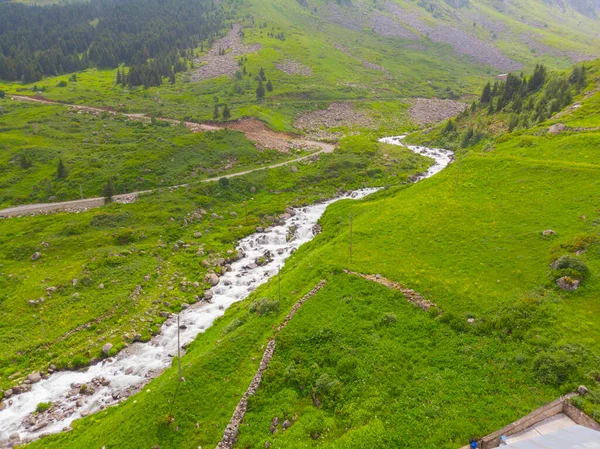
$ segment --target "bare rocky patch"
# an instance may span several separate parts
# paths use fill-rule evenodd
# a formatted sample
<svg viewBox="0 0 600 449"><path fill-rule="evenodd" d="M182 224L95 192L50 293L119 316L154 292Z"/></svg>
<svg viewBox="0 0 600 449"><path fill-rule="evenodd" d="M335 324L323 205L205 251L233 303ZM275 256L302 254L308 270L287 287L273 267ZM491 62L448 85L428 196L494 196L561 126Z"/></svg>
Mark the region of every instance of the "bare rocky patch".
<svg viewBox="0 0 600 449"><path fill-rule="evenodd" d="M467 104L453 100L429 99L419 98L414 100L409 112L412 119L415 123L422 125L438 123L448 119L454 117L467 108Z"/></svg>
<svg viewBox="0 0 600 449"><path fill-rule="evenodd" d="M312 71L311 67L299 63L292 60L287 60L282 63L276 63L276 68L282 71L288 75L301 75L307 77L312 76Z"/></svg>
<svg viewBox="0 0 600 449"><path fill-rule="evenodd" d="M200 81L215 78L226 75L232 77L239 68L237 64L236 58L240 56L258 51L262 45L256 44L247 45L243 43L241 35L241 25L234 24L226 36L216 41L210 51L205 55L194 60L194 64L197 66L191 76L191 81ZM220 50L225 50L225 55L219 55Z"/></svg>
<svg viewBox="0 0 600 449"><path fill-rule="evenodd" d="M371 26L374 32L383 36L415 40L419 39L419 37L405 26L397 21L393 18L378 11L375 10L371 18Z"/></svg>
<svg viewBox="0 0 600 449"><path fill-rule="evenodd" d="M368 128L375 126L374 121L364 113L356 110L352 103L342 102L330 104L327 109L310 112L303 114L295 121L294 126L298 129L311 132L317 132L324 129L334 128L344 126L352 127L355 126Z"/></svg>
<svg viewBox="0 0 600 449"><path fill-rule="evenodd" d="M452 46L457 54L469 56L474 60L482 64L493 66L503 71L508 71L520 69L523 65L513 60L503 54L495 47L462 30L446 25L438 25L432 26L422 21L418 14L405 10L398 4L388 1L386 4L386 10L402 23L425 35L435 42L448 44Z"/></svg>

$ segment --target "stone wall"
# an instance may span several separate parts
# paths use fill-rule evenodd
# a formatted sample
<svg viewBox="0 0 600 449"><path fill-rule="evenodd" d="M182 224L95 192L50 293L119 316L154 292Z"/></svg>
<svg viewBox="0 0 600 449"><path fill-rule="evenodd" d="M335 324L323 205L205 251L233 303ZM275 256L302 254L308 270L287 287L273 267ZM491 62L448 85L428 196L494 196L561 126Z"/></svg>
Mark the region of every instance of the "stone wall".
<svg viewBox="0 0 600 449"><path fill-rule="evenodd" d="M216 447L216 449L231 449L235 443L239 432L239 428L245 416L249 396L254 395L259 388L263 373L267 368L273 356L276 346L275 337L282 331L302 305L306 301L316 294L319 290L325 286L327 281L323 280L295 304L287 315L283 322L279 325L275 334L268 342L267 347L261 360L258 370L251 381L249 386L239 402L224 432L222 440Z"/></svg>

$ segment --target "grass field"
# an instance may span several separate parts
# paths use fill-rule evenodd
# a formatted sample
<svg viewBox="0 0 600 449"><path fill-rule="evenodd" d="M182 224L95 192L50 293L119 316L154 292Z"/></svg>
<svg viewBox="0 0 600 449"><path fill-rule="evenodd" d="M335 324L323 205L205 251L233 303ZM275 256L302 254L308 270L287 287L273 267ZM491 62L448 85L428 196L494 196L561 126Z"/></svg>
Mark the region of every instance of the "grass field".
<svg viewBox="0 0 600 449"><path fill-rule="evenodd" d="M543 126L500 140L492 152L483 151L483 144L470 150L460 161L434 177L414 185L389 188L358 203L342 202L331 205L321 222L324 232L294 254L282 271L282 302L279 314L259 316L248 311L252 300L275 296L276 284L266 284L247 300L235 305L210 329L197 340L184 360L186 383L178 388L173 369L149 385L150 393L143 393L121 405L78 422L73 432L47 438L31 447L79 447L100 442L108 446L210 447L218 442L234 407L252 377L266 341L291 305L322 278L330 279L326 288L307 302L278 339L278 349L257 395L251 401L237 447L262 446L267 440L279 447L399 447L454 447L491 432L583 383L596 390L600 335L597 325L600 261L599 231L600 165L597 152L598 132L546 135ZM379 273L414 289L438 305L429 314L405 303L399 294L341 273L342 267L365 273ZM561 291L550 277L550 263L563 254L580 259L591 271L577 292ZM292 421L291 429L271 435L268 426L274 416ZM349 259L349 214L353 210L353 263ZM593 396L583 406L594 416L598 416L598 407ZM169 413L175 417L176 428L163 423ZM541 231L552 228L557 234L544 238ZM233 320L243 323L232 331ZM314 406L313 395L322 403Z"/></svg>
<svg viewBox="0 0 600 449"><path fill-rule="evenodd" d="M85 198L102 196L104 184L111 178L116 194L199 181L233 171L241 171L302 156L301 151L284 154L271 150L258 151L240 132L224 131L194 134L184 127L158 122L146 124L106 113L96 116L85 113L75 113L62 106L53 106L12 102L8 99L4 112L0 117L3 138L0 144L0 191L0 208L18 204L79 199L81 193ZM57 176L58 160L63 160L69 175L63 179Z"/></svg>
<svg viewBox="0 0 600 449"><path fill-rule="evenodd" d="M164 322L154 301L159 299L170 302L172 311L178 311L182 302L194 302L193 295L202 295L203 288L182 293L178 288L170 288L175 279L184 278L201 282L207 269L199 263L234 248L239 239L253 232L266 214L277 215L290 205L299 205L334 195L341 188L357 188L367 186L406 183L410 174L423 171L430 161L401 148L373 143L374 153L354 151L349 142L334 154L322 154L317 162L307 161L297 164L297 173L290 166L256 172L230 181L228 185L217 183L205 184L143 196L133 204L115 204L78 214L66 213L0 221L0 234L4 236L0 245L0 349L0 388L7 388L31 370L44 368L53 363L63 367L77 367L100 355L100 347L108 341L120 348L137 332L147 339ZM175 252L172 246L179 240L195 243L188 249ZM99 318L102 322L68 336L67 332ZM202 221L190 215L200 207L210 213ZM137 285L144 287L139 299L131 300ZM36 251L43 253L40 260L31 262L30 257ZM391 165L383 156L384 152L398 161ZM37 301L45 296L45 302L31 305L29 300ZM197 256L198 245L202 245L204 256ZM47 287L55 287L57 291L47 294ZM213 212L226 218L212 219ZM142 319L145 313L151 314L151 320ZM244 201L249 218L244 217ZM203 237L193 237L199 231Z"/></svg>
<svg viewBox="0 0 600 449"><path fill-rule="evenodd" d="M375 32L366 21L362 29L352 29L332 22L328 2L316 1L307 8L292 0L275 3L262 0L224 3L234 12L238 22L244 26L245 42L261 44L261 50L247 55L247 75L240 83L242 92L234 92L235 81L226 76L192 83L188 73L178 74L178 83L145 90L141 88L127 89L115 85L116 70L88 70L79 74L77 82L70 82L67 75L46 79L33 85L0 84L0 88L13 93L31 92L36 85L47 98L71 103L117 107L130 112L141 112L202 121L212 119L214 104L229 104L233 117L253 116L265 121L275 130L292 131L294 121L301 113L325 106L332 101L353 101L377 117L376 102L388 102L390 107L380 126L386 132L396 127L395 120L402 119L407 97L453 97L478 93L482 85L497 74L498 70L456 52L450 45L425 38L415 40L386 36ZM537 4L534 9L524 0L501 12L487 2L455 10L443 2L434 2L437 13L431 14L418 6L403 4L406 9L429 25L449 26L470 33L482 42L499 48L509 57L522 64L525 71L530 71L536 63L542 62L553 68L567 68L572 62L566 51L589 56L595 54L598 44L592 20L577 14L557 18L554 8ZM393 20L382 2L359 2L352 7L339 7L339 16L343 17L358 8L367 17L377 11ZM255 99L256 75L262 66L275 88L262 102ZM275 66L290 60L312 69L312 76L284 73ZM533 36L550 50L537 53L520 39L522 35ZM284 41L268 34L284 33ZM66 87L57 87L60 81L68 82ZM559 43L552 37L558 34L562 37ZM491 33L489 26L502 30ZM340 43L346 47L346 53L339 49ZM380 67L366 66L363 61ZM480 17L488 17L491 25Z"/></svg>

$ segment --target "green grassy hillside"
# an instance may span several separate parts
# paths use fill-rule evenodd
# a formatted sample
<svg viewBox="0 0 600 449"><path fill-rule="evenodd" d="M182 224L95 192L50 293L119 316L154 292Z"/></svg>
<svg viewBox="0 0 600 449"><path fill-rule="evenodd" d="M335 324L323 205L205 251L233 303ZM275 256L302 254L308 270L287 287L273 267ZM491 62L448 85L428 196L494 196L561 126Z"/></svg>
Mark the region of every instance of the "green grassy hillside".
<svg viewBox="0 0 600 449"><path fill-rule="evenodd" d="M211 120L214 104L229 104L234 118L251 115L267 121L274 129L291 131L296 118L303 112L327 105L331 101L369 99L359 106L367 110L377 110L373 102L389 101L390 109L385 119L402 113L402 99L408 97L432 97L453 98L479 92L480 86L498 74L511 70L531 70L539 61L553 68L566 68L576 61L597 57L599 48L598 19L588 11L587 16L570 7L563 11L557 6L532 0L524 0L507 5L500 2L460 2L461 8L440 0L418 3L386 0L345 2L284 0L276 3L260 0L247 0L242 2L222 2L223 7L232 13L232 21L243 26L246 50L236 43L234 56L206 56L208 48L197 49L195 66L186 73L178 74L177 83L146 89L115 86L117 70L99 71L91 69L80 74L77 82L68 82L68 76L50 78L35 84L48 98L75 103L119 107L125 110L199 120ZM210 60L232 59L239 61L243 56L246 75L237 81L232 75L196 80L194 73ZM274 87L264 101L256 101L257 75L262 66ZM22 89L31 91L34 85L0 84L2 88L14 93ZM60 81L67 81L67 87L57 87Z"/></svg>
<svg viewBox="0 0 600 449"><path fill-rule="evenodd" d="M208 285L201 282L209 269L222 270L214 261L234 249L238 240L269 223L266 217L280 215L288 205L299 205L335 195L339 190L408 182L409 175L423 171L431 161L399 147L372 143L373 152L366 152L347 141L334 154L323 154L317 159L275 169L258 171L230 181L193 185L175 190L166 190L143 196L132 204L115 204L77 214L66 213L0 220L0 298L0 390L16 384L34 370L45 369L52 364L62 368L85 366L91 359L101 357L100 348L108 341L120 349L139 333L145 341L157 331L164 320L160 315L161 310L180 311L182 302L194 303ZM200 283L199 288L182 290L177 287L183 278ZM189 245L179 251L174 249L178 241ZM42 257L35 262L29 258L38 250ZM142 287L142 294L134 294L138 285ZM157 307L159 300L171 305ZM204 217L198 213L199 208L207 211ZM385 154L396 161L392 165Z"/></svg>
<svg viewBox="0 0 600 449"><path fill-rule="evenodd" d="M294 254L283 269L280 313L261 315L249 311L253 300L276 297L276 282L269 283L231 310L193 344L184 361L186 383L178 386L175 369L149 384L148 390L116 407L78 422L72 432L33 443L32 447L64 448L100 444L118 447L211 447L219 441L235 405L252 377L267 339L295 301L324 277L330 283L304 306L279 337L276 353L257 395L251 399L237 447L262 447L267 440L277 447L412 447L453 448L493 431L583 383L597 389L600 337L595 318L600 311L600 243L598 131L589 131L547 135L545 123L519 134L498 139L491 153L483 143L470 149L462 158L437 176L414 185L390 188L360 202L340 202L330 207L321 221L324 232ZM437 305L429 314L409 304L397 293L340 272L345 267L361 273L377 273L409 286ZM577 259L590 269L580 288L572 293L558 289L550 264L563 255ZM287 431L268 432L274 416L293 423ZM349 215L353 213L353 262L349 258ZM592 398L583 405L597 418L597 405ZM597 101L597 93L584 104L590 109ZM173 415L175 424L166 425L166 417ZM554 235L541 235L550 228Z"/></svg>

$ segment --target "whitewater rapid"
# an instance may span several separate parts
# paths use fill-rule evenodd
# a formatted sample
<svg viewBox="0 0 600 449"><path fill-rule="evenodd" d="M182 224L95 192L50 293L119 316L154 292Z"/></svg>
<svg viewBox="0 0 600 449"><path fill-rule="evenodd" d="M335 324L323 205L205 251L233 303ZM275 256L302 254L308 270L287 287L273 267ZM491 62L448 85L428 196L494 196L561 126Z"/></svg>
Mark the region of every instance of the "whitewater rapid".
<svg viewBox="0 0 600 449"><path fill-rule="evenodd" d="M170 366L177 353L177 316L173 315L164 322L159 334L147 343L134 343L114 357L106 359L82 371L67 371L57 372L34 384L29 392L16 395L5 401L7 408L0 412L0 445L4 441L27 442L48 434L68 430L71 423L75 420L117 403L138 392L153 378ZM223 315L230 305L247 297L259 286L274 276L285 261L296 249L313 238L316 233L314 227L329 205L342 199L360 199L378 189L371 188L348 193L325 202L293 210L293 215L282 224L273 226L244 238L239 242L238 251L242 258L231 263L231 269L220 277L218 285L212 288L213 297L211 303L201 302L192 305L179 314L180 336L182 348L193 341L197 335L211 326L215 319ZM452 152L445 150L403 145L404 136L380 138L381 142L405 146L416 153L433 158L436 162L416 180L433 176L449 164L453 158ZM51 401L54 405L52 410L36 417L32 415L38 404ZM258 266L255 262L269 251L266 265ZM88 387L87 394L79 394L84 383Z"/></svg>

